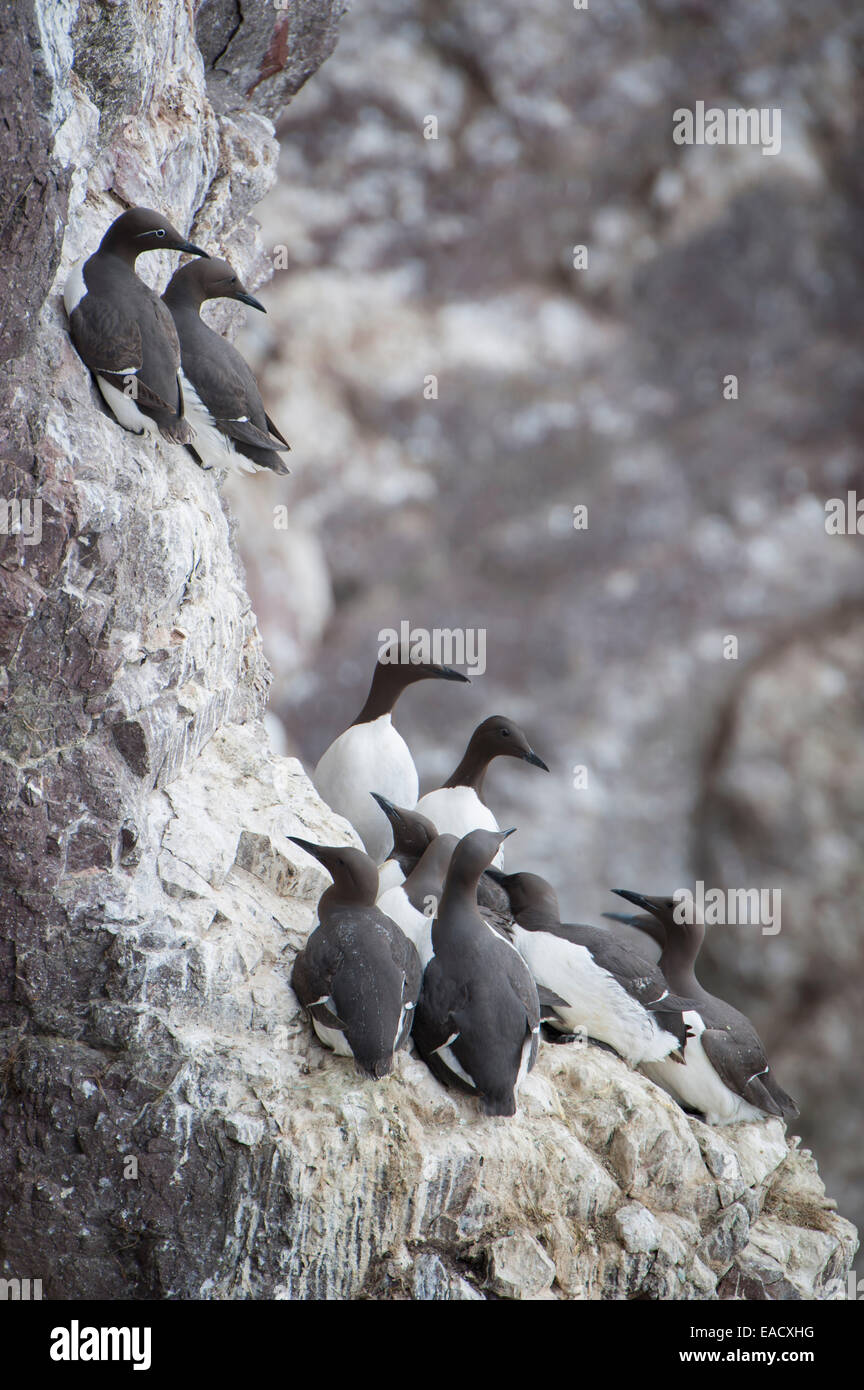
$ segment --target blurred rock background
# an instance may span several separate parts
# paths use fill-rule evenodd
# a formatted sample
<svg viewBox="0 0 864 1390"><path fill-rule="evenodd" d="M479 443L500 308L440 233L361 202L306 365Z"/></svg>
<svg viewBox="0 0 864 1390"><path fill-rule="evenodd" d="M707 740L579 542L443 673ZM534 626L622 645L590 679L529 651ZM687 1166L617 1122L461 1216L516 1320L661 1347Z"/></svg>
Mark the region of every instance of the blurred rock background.
<svg viewBox="0 0 864 1390"><path fill-rule="evenodd" d="M763 936L758 926L715 927L705 948L702 979L754 1017L782 1082L802 1104L800 1128L844 1214L864 1220L861 1054L864 1049L864 719L864 538L825 534L825 500L863 487L864 364L860 336L864 186L860 149L863 13L856 0L592 0L588 11L530 1L371 0L344 17L337 51L282 119L280 183L258 210L275 273L239 342L262 378L269 409L294 444L291 479L228 483L250 587L273 672L272 727L310 766L362 705L382 627L486 628L489 669L468 688L418 686L398 708L426 788L454 767L472 726L492 711L512 714L553 769L550 777L517 763L493 767L487 789L501 824L518 824L507 864L548 874L568 914L587 921L616 906L609 885L663 892L694 884L782 890L782 932ZM675 146L671 113L696 103L782 108L782 149ZM738 400L722 398L726 375L738 376ZM572 528L576 505L588 506L588 529ZM723 659L723 637L738 638L738 659ZM587 269L573 269L574 246L588 247ZM587 768L587 789L573 789L574 766ZM438 377L438 400L423 398L428 375Z"/></svg>

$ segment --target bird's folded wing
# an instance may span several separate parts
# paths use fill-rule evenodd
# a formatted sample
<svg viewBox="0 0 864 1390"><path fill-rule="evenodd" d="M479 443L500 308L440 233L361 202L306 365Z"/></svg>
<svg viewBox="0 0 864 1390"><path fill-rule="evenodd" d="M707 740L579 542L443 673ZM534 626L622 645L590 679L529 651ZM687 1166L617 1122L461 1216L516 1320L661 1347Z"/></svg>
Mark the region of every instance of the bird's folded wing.
<svg viewBox="0 0 864 1390"><path fill-rule="evenodd" d="M700 1039L704 1052L722 1079L730 1089L754 1105L778 1116L782 1116L782 1110L761 1082L768 1070L768 1063L763 1049L755 1033L751 1039L737 1040L723 1029L707 1029L701 1034Z"/></svg>
<svg viewBox="0 0 864 1390"><path fill-rule="evenodd" d="M87 294L70 314L70 326L73 342L83 361L94 372L122 377L133 375L141 367L143 360L141 333L137 322L124 314L108 300Z"/></svg>
<svg viewBox="0 0 864 1390"><path fill-rule="evenodd" d="M201 400L209 412L217 428L225 435L245 444L282 452L290 447L257 427L249 418L250 410L261 402L251 373L247 381L230 363L220 362L218 368L198 372L191 380ZM254 406L249 399L253 392Z"/></svg>
<svg viewBox="0 0 864 1390"><path fill-rule="evenodd" d="M291 448L286 444L277 442L268 434L259 429L247 419L240 418L232 419L221 416L213 416L214 422L220 431L231 438L247 444L282 452Z"/></svg>

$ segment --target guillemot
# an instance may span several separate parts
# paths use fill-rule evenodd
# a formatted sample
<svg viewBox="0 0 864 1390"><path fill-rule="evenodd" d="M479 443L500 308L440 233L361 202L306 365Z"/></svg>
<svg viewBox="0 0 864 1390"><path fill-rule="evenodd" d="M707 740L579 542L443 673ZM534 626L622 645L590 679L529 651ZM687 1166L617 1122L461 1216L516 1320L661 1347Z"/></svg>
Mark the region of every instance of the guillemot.
<svg viewBox="0 0 864 1390"><path fill-rule="evenodd" d="M319 1040L341 1056L353 1057L360 1071L376 1079L392 1071L394 1052L407 1044L421 982L421 969L415 946L375 904L378 877L376 866L362 851L346 846L320 846L292 835L290 839L320 862L334 880L318 902L318 923L294 963L291 986L308 1012Z"/></svg>
<svg viewBox="0 0 864 1390"><path fill-rule="evenodd" d="M706 930L701 923L676 922L674 913L677 905L673 898L655 898L624 890L612 890L662 923L666 938L659 964L668 985L687 1002L684 1018L692 1034L684 1051L684 1066L672 1067L667 1061L646 1064L643 1071L687 1108L703 1115L707 1123L717 1125L764 1118L766 1114L792 1121L799 1113L794 1101L779 1087L771 1073L762 1042L748 1017L702 988L693 970Z"/></svg>
<svg viewBox="0 0 864 1390"><path fill-rule="evenodd" d="M476 829L459 841L451 858L432 931L433 955L425 971L414 1023L414 1042L433 1074L446 1085L454 1085L476 1096L485 1114L507 1116L515 1114L517 1087L536 1059L540 1026L540 1007L536 986L521 956L484 921L475 904L479 877L511 830L496 833Z"/></svg>
<svg viewBox="0 0 864 1390"><path fill-rule="evenodd" d="M73 265L64 289L64 301L76 350L96 379L100 392L120 425L136 433L159 434L175 443L190 443L194 434L184 416L184 400L179 378L180 346L173 318L161 299L134 273L137 256L146 251L170 249L185 252L207 259L207 253L181 236L165 218L148 208L133 208L117 218L105 234L96 252Z"/></svg>
<svg viewBox="0 0 864 1390"><path fill-rule="evenodd" d="M536 983L559 997L562 1002L544 1015L547 1023L564 1034L584 1034L613 1048L631 1066L669 1056L680 1063L688 1034L682 1014L684 1001L673 997L661 972L603 928L561 922L558 899L551 885L539 875L528 873L503 874L493 869L489 873L506 891L514 918L510 930L515 946L527 964Z"/></svg>
<svg viewBox="0 0 864 1390"><path fill-rule="evenodd" d="M460 838L472 830L480 828L495 832L499 829L498 822L482 797L485 776L492 759L501 756L510 756L523 760L548 772L548 766L531 748L523 731L512 720L496 715L485 719L473 732L462 760L449 778L438 788L425 794L417 803L416 809L432 820L440 833L451 833ZM500 869L503 865L503 857L499 851L493 862Z"/></svg>
<svg viewBox="0 0 864 1390"><path fill-rule="evenodd" d="M372 796L378 804L390 823L393 842L388 858L379 866L379 900L390 889L403 883L438 833L431 821L414 811L396 805L375 791Z"/></svg>
<svg viewBox="0 0 864 1390"><path fill-rule="evenodd" d="M187 415L195 431L194 454L203 465L250 474L265 468L282 475L289 472L279 453L291 448L267 413L251 369L234 346L204 323L200 316L201 303L214 298L232 298L266 314L265 307L246 290L230 265L225 260L209 259L204 262L190 262L176 270L162 297L173 317L181 345L181 375Z"/></svg>
<svg viewBox="0 0 864 1390"><path fill-rule="evenodd" d="M438 832L430 820L416 811L396 806L378 793L371 793L392 825L393 847L389 856L379 868L379 898L391 888L404 882ZM501 888L492 880L487 872L482 875L478 887L478 904L500 915L509 912L506 896Z"/></svg>
<svg viewBox="0 0 864 1390"><path fill-rule="evenodd" d="M434 678L468 683L468 677L451 668L431 663L409 661L401 648L388 649L377 661L366 703L348 728L331 743L318 763L311 780L324 801L353 825L375 863L381 863L388 855L392 845L392 831L386 816L370 795L376 791L398 806L415 808L419 789L417 770L407 745L392 724L392 711L406 686L421 680Z"/></svg>
<svg viewBox="0 0 864 1390"><path fill-rule="evenodd" d="M458 841L452 835L436 835L402 883L389 889L378 897L377 906L398 925L415 946L424 971L433 955L432 926L440 900L448 867Z"/></svg>

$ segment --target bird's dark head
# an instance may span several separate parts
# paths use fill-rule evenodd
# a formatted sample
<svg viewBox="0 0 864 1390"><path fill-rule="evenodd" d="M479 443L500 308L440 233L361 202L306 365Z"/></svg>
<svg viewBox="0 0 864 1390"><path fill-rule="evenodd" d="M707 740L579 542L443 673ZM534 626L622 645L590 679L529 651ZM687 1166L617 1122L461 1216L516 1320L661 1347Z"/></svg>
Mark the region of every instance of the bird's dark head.
<svg viewBox="0 0 864 1390"><path fill-rule="evenodd" d="M508 756L523 760L548 772L549 768L545 763L532 749L523 730L514 721L502 716L495 715L488 718L477 727L471 737L468 750L480 761L487 763L497 756Z"/></svg>
<svg viewBox="0 0 864 1390"><path fill-rule="evenodd" d="M464 883L476 883L483 872L488 868L504 840L516 832L514 827L507 830L494 832L481 829L471 831L460 840L452 855L450 873L457 880Z"/></svg>
<svg viewBox="0 0 864 1390"><path fill-rule="evenodd" d="M458 682L469 683L469 677L451 667L422 658L422 654L418 654L404 644L394 643L379 653L378 668L384 668L385 674L392 674L393 678L403 687L421 680L430 679L441 679Z"/></svg>
<svg viewBox="0 0 864 1390"><path fill-rule="evenodd" d="M114 221L103 238L100 249L114 251L133 261L142 251L173 250L184 252L208 259L207 253L181 235L167 219L154 210L137 207L124 213Z"/></svg>
<svg viewBox="0 0 864 1390"><path fill-rule="evenodd" d="M241 302L266 313L263 305L248 292L229 263L216 257L207 260L188 262L175 272L163 296L167 303L176 305L183 302L197 309L204 301L217 298L230 298Z"/></svg>
<svg viewBox="0 0 864 1390"><path fill-rule="evenodd" d="M372 796L389 821L393 835L393 848L391 857L397 859L404 871L413 866L429 845L437 836L437 829L429 819L417 812L396 805L380 794L372 791Z"/></svg>
<svg viewBox="0 0 864 1390"><path fill-rule="evenodd" d="M330 873L333 880L333 888L329 891L338 900L358 904L374 905L378 889L378 870L373 860L362 851L350 846L322 846L294 836L288 836L290 840L316 859Z"/></svg>
<svg viewBox="0 0 864 1390"><path fill-rule="evenodd" d="M538 913L560 922L560 909L556 893L550 884L543 878L536 874L525 872L506 874L495 868L489 868L486 873L503 888L506 894L514 917L526 912Z"/></svg>

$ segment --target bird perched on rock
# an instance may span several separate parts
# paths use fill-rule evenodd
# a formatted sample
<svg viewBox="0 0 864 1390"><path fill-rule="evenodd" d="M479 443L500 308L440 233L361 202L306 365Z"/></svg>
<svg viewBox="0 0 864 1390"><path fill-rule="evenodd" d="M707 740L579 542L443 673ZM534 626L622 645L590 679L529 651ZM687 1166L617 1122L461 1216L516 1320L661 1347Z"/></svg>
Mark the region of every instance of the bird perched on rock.
<svg viewBox="0 0 864 1390"><path fill-rule="evenodd" d="M404 882L438 833L431 821L414 811L396 805L375 791L372 796L384 813L390 825L393 841L389 856L379 867L379 902L384 893Z"/></svg>
<svg viewBox="0 0 864 1390"><path fill-rule="evenodd" d="M133 208L114 220L95 253L73 265L64 289L64 301L69 317L71 336L78 353L95 377L101 393L118 422L129 431L157 435L181 444L191 442L194 435L184 415L184 400L179 378L180 346L173 318L161 300L134 272L138 254L156 250L180 250L207 259L207 253L181 236L166 218L147 208Z"/></svg>
<svg viewBox="0 0 864 1390"><path fill-rule="evenodd" d="M484 921L476 905L478 879L510 832L475 830L464 837L453 852L432 931L433 956L425 971L414 1026L414 1042L433 1074L446 1085L454 1085L477 1096L485 1114L507 1116L515 1114L517 1087L536 1059L540 1026L540 1007L536 986L520 954Z"/></svg>
<svg viewBox="0 0 864 1390"><path fill-rule="evenodd" d="M458 843L455 837L448 835L436 835L402 883L392 887L378 897L377 906L395 922L416 947L424 971L433 955L432 926L441 896L444 881L454 849Z"/></svg>
<svg viewBox="0 0 864 1390"><path fill-rule="evenodd" d="M200 316L201 303L214 298L231 298L266 313L264 306L247 291L230 265L224 260L210 259L205 262L190 262L176 270L162 297L173 317L181 345L181 374L187 413L195 431L194 454L205 467L216 467L249 474L266 468L280 475L290 472L279 454L291 448L267 413L251 370L234 346L204 323Z"/></svg>
<svg viewBox="0 0 864 1390"><path fill-rule="evenodd" d="M778 1086L770 1069L761 1040L749 1019L730 1005L706 992L696 979L694 965L706 933L703 923L676 922L676 901L671 898L656 898L625 890L614 890L617 894L658 919L665 930L665 943L659 965L669 986L687 1002L683 1016L692 1034L686 1044L683 1066L672 1066L668 1061L649 1063L642 1069L685 1107L703 1115L707 1123L719 1125L747 1120L762 1120L767 1114L791 1120L799 1113L794 1101Z"/></svg>
<svg viewBox="0 0 864 1390"><path fill-rule="evenodd" d="M308 1010L318 1039L341 1056L353 1057L360 1071L376 1079L391 1072L395 1052L407 1044L421 981L421 968L416 949L399 928L375 905L378 878L376 866L366 854L352 847L323 846L292 836L291 840L319 861L330 873L334 882L323 894L318 905L318 923L294 963L291 983L302 1005Z"/></svg>
<svg viewBox="0 0 864 1390"><path fill-rule="evenodd" d="M432 820L440 833L449 833L461 838L473 829L480 828L496 832L499 828L496 818L483 799L484 780L491 761L496 757L507 756L523 760L548 772L548 766L530 747L525 734L512 720L496 715L483 721L473 732L463 758L451 776L438 788L425 794L417 803L416 810ZM503 857L498 853L494 861L496 867L503 867Z"/></svg>
<svg viewBox="0 0 864 1390"><path fill-rule="evenodd" d="M449 667L426 662L412 662L403 648L388 648L377 661L366 703L348 728L331 743L317 764L312 780L323 800L351 823L363 841L370 856L379 864L387 857L392 845L392 832L387 817L370 795L375 791L398 806L414 808L419 790L417 771L409 748L392 724L393 709L402 692L410 685L426 678L468 683L468 677Z"/></svg>
<svg viewBox="0 0 864 1390"><path fill-rule="evenodd" d="M618 940L608 930L580 924L562 924L557 897L548 881L532 873L503 874L493 869L489 873L506 891L514 918L510 930L515 945L538 984L559 998L546 1021L562 1033L576 1034L583 1030L588 1037L609 1045L633 1067L646 1060L659 1060L669 1056L683 1063L682 1051L688 1036L682 1012L685 1002L672 996L661 971Z"/></svg>

